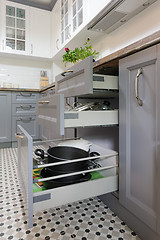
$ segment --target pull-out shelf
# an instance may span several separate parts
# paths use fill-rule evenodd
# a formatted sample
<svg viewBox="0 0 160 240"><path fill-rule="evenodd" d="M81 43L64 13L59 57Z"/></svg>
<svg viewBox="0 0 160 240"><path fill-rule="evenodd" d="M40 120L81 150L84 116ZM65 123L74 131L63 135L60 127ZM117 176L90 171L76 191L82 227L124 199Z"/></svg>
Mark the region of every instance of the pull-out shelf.
<svg viewBox="0 0 160 240"><path fill-rule="evenodd" d="M82 172L93 172L97 171L101 176L101 178L96 179L74 184L61 187L33 193L33 151L35 147L33 145L33 140L31 136L20 126L18 126L18 130L19 134L17 135L18 139L18 167L19 175L22 185L26 206L25 205L26 213L28 216L28 226L29 228L33 226L33 211L37 211L58 206L90 197L96 196L111 192L118 190L118 153L115 151L109 149L105 149L101 147L91 143L90 151L98 152L100 154L97 161L97 157L92 157L92 158L96 158L98 168L88 169ZM54 141L40 142L34 143L34 145L40 145L43 147L48 148L48 144L53 146L57 145L58 141ZM80 172L70 173L69 175L79 174ZM88 160L92 159L90 158L85 159ZM76 162L77 160L71 160ZM83 160L78 160L79 162ZM37 181L42 181L41 179Z"/></svg>
<svg viewBox="0 0 160 240"><path fill-rule="evenodd" d="M57 129L57 131L60 135L64 135L64 129L67 128L71 128L91 126L100 126L117 125L118 123L118 110L93 111L83 111L79 112L73 111L69 111L65 112L64 109L64 95L62 94L58 94L60 95L55 95L51 97L46 97L40 100L38 100L37 105L37 120L39 124L43 126L46 125L51 129Z"/></svg>
<svg viewBox="0 0 160 240"><path fill-rule="evenodd" d="M116 125L117 124L118 126L118 110L109 110L105 111L86 111L76 112L72 111L66 112L64 114L64 126L65 128L76 127L96 126Z"/></svg>

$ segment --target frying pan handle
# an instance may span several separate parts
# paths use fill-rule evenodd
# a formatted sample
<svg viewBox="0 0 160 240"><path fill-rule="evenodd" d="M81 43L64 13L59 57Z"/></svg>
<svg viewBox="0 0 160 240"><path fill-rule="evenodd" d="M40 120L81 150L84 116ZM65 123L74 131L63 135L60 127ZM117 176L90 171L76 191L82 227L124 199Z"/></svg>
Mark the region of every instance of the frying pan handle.
<svg viewBox="0 0 160 240"><path fill-rule="evenodd" d="M35 152L36 155L42 157L40 158L44 159L44 151L41 149L36 149Z"/></svg>
<svg viewBox="0 0 160 240"><path fill-rule="evenodd" d="M89 156L92 157L96 156L100 156L101 155L97 152L93 152L89 153ZM94 158L94 160L95 160L95 159Z"/></svg>

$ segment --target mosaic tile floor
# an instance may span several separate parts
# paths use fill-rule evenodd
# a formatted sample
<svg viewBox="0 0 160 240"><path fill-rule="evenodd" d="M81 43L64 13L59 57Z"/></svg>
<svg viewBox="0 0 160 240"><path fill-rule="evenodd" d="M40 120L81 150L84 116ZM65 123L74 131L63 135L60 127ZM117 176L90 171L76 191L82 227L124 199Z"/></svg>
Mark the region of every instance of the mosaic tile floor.
<svg viewBox="0 0 160 240"><path fill-rule="evenodd" d="M24 210L22 195L16 170L17 166L17 148L9 148L7 149L0 149L0 239L3 240L11 239L16 240L33 240L31 239L44 240L101 240L111 239L118 240L141 240L138 236L106 206L97 198L92 198L66 205L61 206L58 208L51 209L44 211L34 213L34 225L32 229L27 229L27 221Z"/></svg>

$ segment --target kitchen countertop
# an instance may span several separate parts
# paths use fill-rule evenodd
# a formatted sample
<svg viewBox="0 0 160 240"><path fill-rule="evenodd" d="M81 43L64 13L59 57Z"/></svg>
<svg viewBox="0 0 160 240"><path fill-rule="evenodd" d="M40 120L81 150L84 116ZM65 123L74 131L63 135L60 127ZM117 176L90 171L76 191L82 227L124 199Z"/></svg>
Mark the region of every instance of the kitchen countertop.
<svg viewBox="0 0 160 240"><path fill-rule="evenodd" d="M0 88L0 91L9 91L22 92L40 92L40 89L34 89L20 88Z"/></svg>

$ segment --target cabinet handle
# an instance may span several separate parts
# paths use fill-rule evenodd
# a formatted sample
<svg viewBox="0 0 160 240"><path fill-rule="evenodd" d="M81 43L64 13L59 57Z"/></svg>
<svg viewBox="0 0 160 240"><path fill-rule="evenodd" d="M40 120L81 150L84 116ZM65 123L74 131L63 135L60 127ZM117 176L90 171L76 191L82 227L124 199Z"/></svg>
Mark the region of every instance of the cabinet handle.
<svg viewBox="0 0 160 240"><path fill-rule="evenodd" d="M29 97L32 96L32 93L28 93L24 94L25 93L20 92L20 95L25 97Z"/></svg>
<svg viewBox="0 0 160 240"><path fill-rule="evenodd" d="M139 68L135 79L135 96L137 100L137 104L138 102L139 106L143 106L143 101L140 99L139 94L139 77L142 73L142 68Z"/></svg>
<svg viewBox="0 0 160 240"><path fill-rule="evenodd" d="M58 47L59 39L57 39L56 42L56 47L58 51L59 49L59 45Z"/></svg>
<svg viewBox="0 0 160 240"><path fill-rule="evenodd" d="M2 49L5 50L5 43L4 45L5 41L3 39L2 42Z"/></svg>
<svg viewBox="0 0 160 240"><path fill-rule="evenodd" d="M46 104L44 103L49 104L49 101L40 101L37 103L42 104Z"/></svg>
<svg viewBox="0 0 160 240"><path fill-rule="evenodd" d="M32 105L24 106L23 105L19 106L24 110L27 110L32 108Z"/></svg>
<svg viewBox="0 0 160 240"><path fill-rule="evenodd" d="M31 44L31 54L33 54L33 44Z"/></svg>
<svg viewBox="0 0 160 240"><path fill-rule="evenodd" d="M24 137L25 136L21 135L23 133L16 133L15 136L16 138L23 139Z"/></svg>
<svg viewBox="0 0 160 240"><path fill-rule="evenodd" d="M33 120L32 117L26 118L24 118L20 117L19 120L25 122L23 121L28 121L26 122Z"/></svg>
<svg viewBox="0 0 160 240"><path fill-rule="evenodd" d="M71 73L73 73L73 70L66 70L65 72L61 73L62 76L66 76L66 74Z"/></svg>

